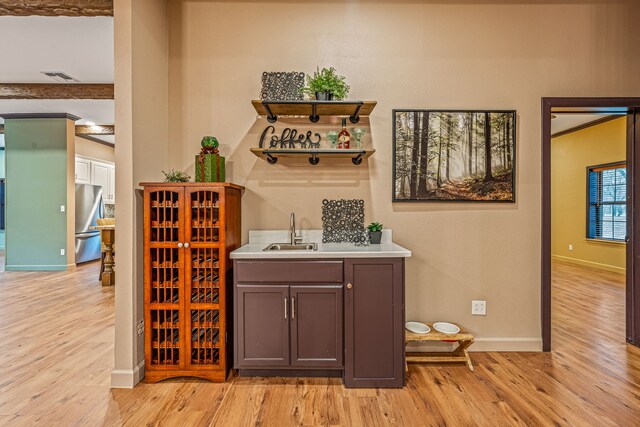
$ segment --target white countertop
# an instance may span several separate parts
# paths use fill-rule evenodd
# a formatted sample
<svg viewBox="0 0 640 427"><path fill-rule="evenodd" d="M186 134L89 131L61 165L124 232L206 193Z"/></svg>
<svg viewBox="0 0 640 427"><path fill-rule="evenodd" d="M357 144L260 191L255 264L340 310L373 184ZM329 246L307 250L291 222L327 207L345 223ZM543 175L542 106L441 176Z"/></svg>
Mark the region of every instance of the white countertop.
<svg viewBox="0 0 640 427"><path fill-rule="evenodd" d="M358 246L348 243L322 243L322 230L302 230L303 243L317 243L318 247L316 251L297 250L293 251L262 251L265 247L272 243L284 243L289 241L287 230L258 230L249 232L249 243L230 253L231 259L289 259L294 258L298 259L331 258L379 258L410 257L412 252L392 242L391 230L384 230L381 244L374 244L367 246Z"/></svg>

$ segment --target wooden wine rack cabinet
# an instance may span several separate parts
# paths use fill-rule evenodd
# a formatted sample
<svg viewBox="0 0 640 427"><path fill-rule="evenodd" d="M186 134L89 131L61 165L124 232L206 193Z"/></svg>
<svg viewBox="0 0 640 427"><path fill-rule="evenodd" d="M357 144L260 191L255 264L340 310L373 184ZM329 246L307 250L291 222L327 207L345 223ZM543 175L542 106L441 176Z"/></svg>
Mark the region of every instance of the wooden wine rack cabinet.
<svg viewBox="0 0 640 427"><path fill-rule="evenodd" d="M190 376L221 382L225 380L231 364L227 350L232 347L227 341L231 310L226 309L232 305L232 277L229 253L239 246L241 227L240 219L242 187L228 183L140 183L144 188L144 311L145 333L145 382L156 382L171 377Z"/></svg>

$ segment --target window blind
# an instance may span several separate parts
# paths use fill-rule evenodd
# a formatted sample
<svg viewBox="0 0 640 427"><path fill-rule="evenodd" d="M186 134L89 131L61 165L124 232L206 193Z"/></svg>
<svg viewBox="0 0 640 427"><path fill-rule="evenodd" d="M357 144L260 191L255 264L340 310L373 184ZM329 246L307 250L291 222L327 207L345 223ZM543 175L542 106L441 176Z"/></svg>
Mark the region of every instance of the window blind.
<svg viewBox="0 0 640 427"><path fill-rule="evenodd" d="M587 238L624 241L626 237L627 208L626 167L624 162L614 164L593 166L588 168L588 201L587 224Z"/></svg>

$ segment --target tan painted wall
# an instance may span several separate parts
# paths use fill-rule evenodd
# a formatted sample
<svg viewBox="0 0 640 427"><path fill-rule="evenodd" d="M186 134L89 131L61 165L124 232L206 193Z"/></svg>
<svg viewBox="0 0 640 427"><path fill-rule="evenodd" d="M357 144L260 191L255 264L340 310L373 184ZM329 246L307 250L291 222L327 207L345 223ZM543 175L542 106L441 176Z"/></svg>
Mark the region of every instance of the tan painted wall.
<svg viewBox="0 0 640 427"><path fill-rule="evenodd" d="M552 139L552 254L558 259L598 268L624 273L626 249L623 243L586 240L586 167L626 160L626 116L618 119ZM569 244L573 245L573 251L568 250Z"/></svg>
<svg viewBox="0 0 640 427"><path fill-rule="evenodd" d="M75 154L110 162L115 162L115 148L98 143L82 138L75 136Z"/></svg>
<svg viewBox="0 0 640 427"><path fill-rule="evenodd" d="M142 249L141 245L142 225L140 198L135 190L141 180L158 180L162 178L161 170L168 168L168 31L166 17L166 2L162 0L114 0L115 49L115 83L116 147L115 152L117 197L115 214L118 226L118 259L116 268L115 323L115 360L111 381L112 387L133 387L143 375L142 362L144 358L143 345L143 336L136 333L136 325L143 317Z"/></svg>
<svg viewBox="0 0 640 427"><path fill-rule="evenodd" d="M249 229L287 228L289 212L295 211L304 228L321 228L320 206L323 198L365 198L366 221L375 220L394 230L394 239L414 252L407 264L406 291L407 319L459 321L479 336L475 349L540 349L540 98L544 96L639 96L637 77L638 56L627 53L636 50L639 40L635 27L640 14L639 2L632 0L606 1L378 1L337 1L326 4L315 1L256 2L171 0L170 5L170 166L193 170L193 157L203 134L217 135L229 162L229 179L248 188L243 200L243 227L245 240ZM517 204L391 203L392 108L493 109L517 109ZM347 162L323 162L313 168L306 162L282 161L272 167L249 153L267 123L257 119L249 101L258 97L262 71L295 70L310 72L317 66L332 65L349 78L352 98L378 100L367 139L377 151L369 162L356 168ZM486 317L470 316L471 299L487 299L489 312ZM313 127L325 131L326 125Z"/></svg>

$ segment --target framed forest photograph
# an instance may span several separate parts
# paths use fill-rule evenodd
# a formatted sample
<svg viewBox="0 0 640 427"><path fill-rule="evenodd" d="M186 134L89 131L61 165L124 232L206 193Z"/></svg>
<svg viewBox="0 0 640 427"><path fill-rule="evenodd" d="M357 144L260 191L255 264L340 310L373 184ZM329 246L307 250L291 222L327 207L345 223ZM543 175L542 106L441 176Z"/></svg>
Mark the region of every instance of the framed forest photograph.
<svg viewBox="0 0 640 427"><path fill-rule="evenodd" d="M511 110L481 111L437 110L393 110L393 201L468 201L491 202L515 202L515 160L516 112Z"/></svg>

